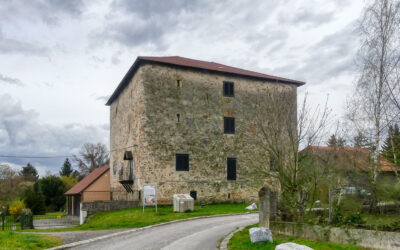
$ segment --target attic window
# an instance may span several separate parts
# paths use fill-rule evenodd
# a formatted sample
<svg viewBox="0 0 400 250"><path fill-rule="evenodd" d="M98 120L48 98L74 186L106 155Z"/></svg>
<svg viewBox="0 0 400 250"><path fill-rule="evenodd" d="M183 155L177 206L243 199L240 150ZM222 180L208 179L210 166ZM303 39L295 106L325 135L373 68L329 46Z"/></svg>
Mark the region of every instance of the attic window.
<svg viewBox="0 0 400 250"><path fill-rule="evenodd" d="M132 151L125 151L124 156L124 160L133 160L133 156Z"/></svg>
<svg viewBox="0 0 400 250"><path fill-rule="evenodd" d="M223 96L228 97L234 97L234 84L235 83L231 82L224 81L223 84Z"/></svg>
<svg viewBox="0 0 400 250"><path fill-rule="evenodd" d="M182 88L182 80L177 80L177 88Z"/></svg>

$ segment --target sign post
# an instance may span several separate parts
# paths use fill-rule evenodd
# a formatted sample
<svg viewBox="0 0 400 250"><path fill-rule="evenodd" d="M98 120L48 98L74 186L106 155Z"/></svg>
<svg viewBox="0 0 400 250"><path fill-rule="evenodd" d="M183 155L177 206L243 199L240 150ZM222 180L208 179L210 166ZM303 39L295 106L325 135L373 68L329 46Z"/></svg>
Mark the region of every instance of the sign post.
<svg viewBox="0 0 400 250"><path fill-rule="evenodd" d="M155 206L156 211L157 213L157 200L156 189L157 189L156 185L151 185L145 184L147 185L143 185L143 196L142 200L143 208L143 214L145 206Z"/></svg>

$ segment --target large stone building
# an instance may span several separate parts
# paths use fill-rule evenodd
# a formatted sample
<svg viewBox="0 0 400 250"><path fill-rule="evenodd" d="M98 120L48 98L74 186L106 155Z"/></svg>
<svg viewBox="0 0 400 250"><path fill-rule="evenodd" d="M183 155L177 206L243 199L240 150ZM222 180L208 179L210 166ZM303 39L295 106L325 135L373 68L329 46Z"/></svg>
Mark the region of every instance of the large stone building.
<svg viewBox="0 0 400 250"><path fill-rule="evenodd" d="M254 166L270 162L264 150L255 143L258 131L252 123L254 106L261 99L257 98L275 92L288 92L290 97L284 101L296 107L297 87L305 84L302 82L263 74L231 67L225 65L179 57L138 57L107 102L110 107L110 162L111 196L113 200L140 200L143 184L156 184L158 199L165 202L171 201L174 193L189 193L199 201L213 202L230 201L250 201L256 199L259 187L249 184L249 172ZM293 113L296 121L296 109Z"/></svg>

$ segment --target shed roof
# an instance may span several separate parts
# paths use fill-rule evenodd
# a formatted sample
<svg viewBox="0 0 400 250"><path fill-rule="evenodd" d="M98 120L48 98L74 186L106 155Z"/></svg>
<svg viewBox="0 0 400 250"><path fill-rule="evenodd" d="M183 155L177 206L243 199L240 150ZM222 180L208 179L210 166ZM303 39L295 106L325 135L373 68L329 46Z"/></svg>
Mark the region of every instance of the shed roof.
<svg viewBox="0 0 400 250"><path fill-rule="evenodd" d="M105 105L110 105L118 96L127 85L139 67L143 62L157 63L162 64L171 65L188 68L207 70L214 72L217 72L258 79L273 81L300 86L305 84L305 82L274 76L256 72L238 68L225 65L217 63L198 60L182 57L177 56L161 57L157 57L139 56L135 61L118 86Z"/></svg>
<svg viewBox="0 0 400 250"><path fill-rule="evenodd" d="M106 172L109 170L109 166L108 164L101 167L95 169L88 175L84 178L78 183L65 193L67 195L73 195L82 193L86 188L87 188L95 181Z"/></svg>
<svg viewBox="0 0 400 250"><path fill-rule="evenodd" d="M303 149L300 153L306 150L310 150L321 157L326 159L330 158L339 161L350 161L357 166L360 170L367 171L371 166L371 153L368 149L359 147L340 147L318 146L308 146L307 148ZM383 157L380 157L380 171L385 172L390 172L395 171L396 166L394 164ZM349 164L344 166L349 167Z"/></svg>

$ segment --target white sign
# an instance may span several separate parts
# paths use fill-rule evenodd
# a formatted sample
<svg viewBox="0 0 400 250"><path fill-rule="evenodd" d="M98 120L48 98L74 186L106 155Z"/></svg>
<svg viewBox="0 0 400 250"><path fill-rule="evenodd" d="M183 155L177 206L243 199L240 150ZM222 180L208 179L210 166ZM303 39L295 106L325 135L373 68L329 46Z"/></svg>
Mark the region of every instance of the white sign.
<svg viewBox="0 0 400 250"><path fill-rule="evenodd" d="M157 211L157 206L156 185L143 185L143 201L142 199L143 207L143 213L144 211L144 207L147 206L156 206L156 213Z"/></svg>

